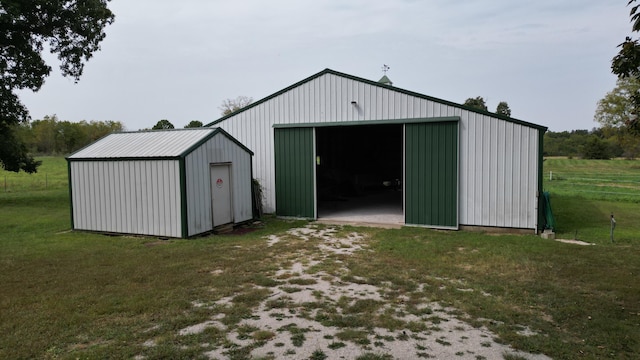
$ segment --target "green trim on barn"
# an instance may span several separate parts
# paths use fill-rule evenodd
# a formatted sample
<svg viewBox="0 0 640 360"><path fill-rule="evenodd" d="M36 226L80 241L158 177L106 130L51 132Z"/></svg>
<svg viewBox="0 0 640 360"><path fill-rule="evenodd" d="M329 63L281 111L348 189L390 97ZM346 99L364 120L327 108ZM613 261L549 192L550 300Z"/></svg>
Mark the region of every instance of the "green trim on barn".
<svg viewBox="0 0 640 360"><path fill-rule="evenodd" d="M234 143L247 152L253 157L254 153L244 145L241 143L227 132L220 128L216 128L213 132L197 142L181 154L180 155L181 157L185 157L215 136L219 133L221 134Z"/></svg>
<svg viewBox="0 0 640 360"><path fill-rule="evenodd" d="M544 129L540 129L538 133L538 189L537 193L538 201L537 228L539 231L543 231L546 225L544 206L544 200L543 193L544 189L543 185L544 157L544 135L546 131Z"/></svg>
<svg viewBox="0 0 640 360"><path fill-rule="evenodd" d="M262 185L254 178L253 169L253 157L251 157L250 160L250 164L251 164L250 168L251 184L251 189L252 211L252 219L260 219L259 217L257 218L256 215L258 214L257 209L256 198L256 194L254 186L254 179L261 187ZM259 199L261 207L262 209L263 205L262 202L262 198L260 199Z"/></svg>
<svg viewBox="0 0 640 360"><path fill-rule="evenodd" d="M193 144L179 155L177 156L180 158L185 158L191 153L211 139L211 138L215 136L218 131L216 129L206 136Z"/></svg>
<svg viewBox="0 0 640 360"><path fill-rule="evenodd" d="M315 219L316 206L315 201L315 168L314 156L315 132L313 128L289 128L275 130L274 140L276 202L276 214L280 216Z"/></svg>
<svg viewBox="0 0 640 360"><path fill-rule="evenodd" d="M71 166L71 162L68 158L67 160L68 174L68 181L69 201L70 205L71 221L71 228L73 231L74 227L74 221L73 200L72 181Z"/></svg>
<svg viewBox="0 0 640 360"><path fill-rule="evenodd" d="M253 151L251 150L223 129L221 128L217 128L215 133L220 133L225 136L234 143L247 152L252 156L254 155Z"/></svg>
<svg viewBox="0 0 640 360"><path fill-rule="evenodd" d="M185 158L179 158L179 176L180 182L179 186L180 190L180 209L181 217L180 221L181 225L181 238L189 238L188 219L187 200L186 177L186 162Z"/></svg>
<svg viewBox="0 0 640 360"><path fill-rule="evenodd" d="M274 129L289 128L330 127L345 126L377 125L398 124L424 123L437 122L455 122L460 121L460 116L452 116L450 117L415 118L398 119L388 120L377 120L355 121L333 122L311 123L276 124L272 125Z"/></svg>
<svg viewBox="0 0 640 360"><path fill-rule="evenodd" d="M458 122L442 122L440 123L418 123L405 125L405 223L411 225L418 225L439 228L458 229L458 186L459 182L458 175Z"/></svg>

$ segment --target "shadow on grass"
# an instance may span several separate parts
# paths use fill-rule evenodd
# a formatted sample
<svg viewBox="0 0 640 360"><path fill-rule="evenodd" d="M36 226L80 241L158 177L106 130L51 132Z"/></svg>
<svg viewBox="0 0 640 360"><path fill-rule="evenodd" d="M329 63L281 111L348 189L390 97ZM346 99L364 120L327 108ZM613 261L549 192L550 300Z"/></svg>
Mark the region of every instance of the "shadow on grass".
<svg viewBox="0 0 640 360"><path fill-rule="evenodd" d="M616 227L614 231L614 237L616 244L640 244L640 221L638 221L638 214L639 204L633 203L586 199L578 196L560 195L551 194L551 203L556 222L556 238L571 239L576 239L603 245L611 243L610 236L611 226L610 217L613 213L616 220Z"/></svg>

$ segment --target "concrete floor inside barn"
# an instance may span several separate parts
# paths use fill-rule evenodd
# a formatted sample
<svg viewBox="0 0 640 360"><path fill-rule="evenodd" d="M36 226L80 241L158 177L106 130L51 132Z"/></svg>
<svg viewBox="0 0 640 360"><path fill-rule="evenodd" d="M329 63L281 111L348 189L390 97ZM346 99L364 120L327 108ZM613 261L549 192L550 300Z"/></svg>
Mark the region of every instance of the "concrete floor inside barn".
<svg viewBox="0 0 640 360"><path fill-rule="evenodd" d="M366 225L368 224L389 227L399 227L404 225L404 219L402 199L402 191L387 190L353 197L345 197L335 198L319 201L318 212L318 222L325 223L336 223Z"/></svg>

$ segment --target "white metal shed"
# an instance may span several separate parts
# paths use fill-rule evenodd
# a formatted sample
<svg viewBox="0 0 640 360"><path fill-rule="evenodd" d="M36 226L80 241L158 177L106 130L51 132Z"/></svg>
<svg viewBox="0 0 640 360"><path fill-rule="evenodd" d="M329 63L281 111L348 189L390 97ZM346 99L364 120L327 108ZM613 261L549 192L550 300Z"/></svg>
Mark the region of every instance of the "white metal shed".
<svg viewBox="0 0 640 360"><path fill-rule="evenodd" d="M71 202L72 229L102 232L150 235L168 237L184 238L211 231L217 226L247 221L253 219L252 184L252 152L226 132L219 128L189 129L127 132L111 134L68 156L69 185Z"/></svg>

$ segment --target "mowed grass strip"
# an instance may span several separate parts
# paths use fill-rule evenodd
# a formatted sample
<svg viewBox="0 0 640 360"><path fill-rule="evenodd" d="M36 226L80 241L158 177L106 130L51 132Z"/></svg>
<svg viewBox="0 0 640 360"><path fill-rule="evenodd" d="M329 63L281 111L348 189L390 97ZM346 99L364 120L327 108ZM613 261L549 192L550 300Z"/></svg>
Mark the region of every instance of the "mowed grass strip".
<svg viewBox="0 0 640 360"><path fill-rule="evenodd" d="M640 203L640 161L619 159L609 160L592 160L557 158L546 158L544 162L543 185L545 190L557 195L563 195L578 196L586 199L625 202Z"/></svg>

